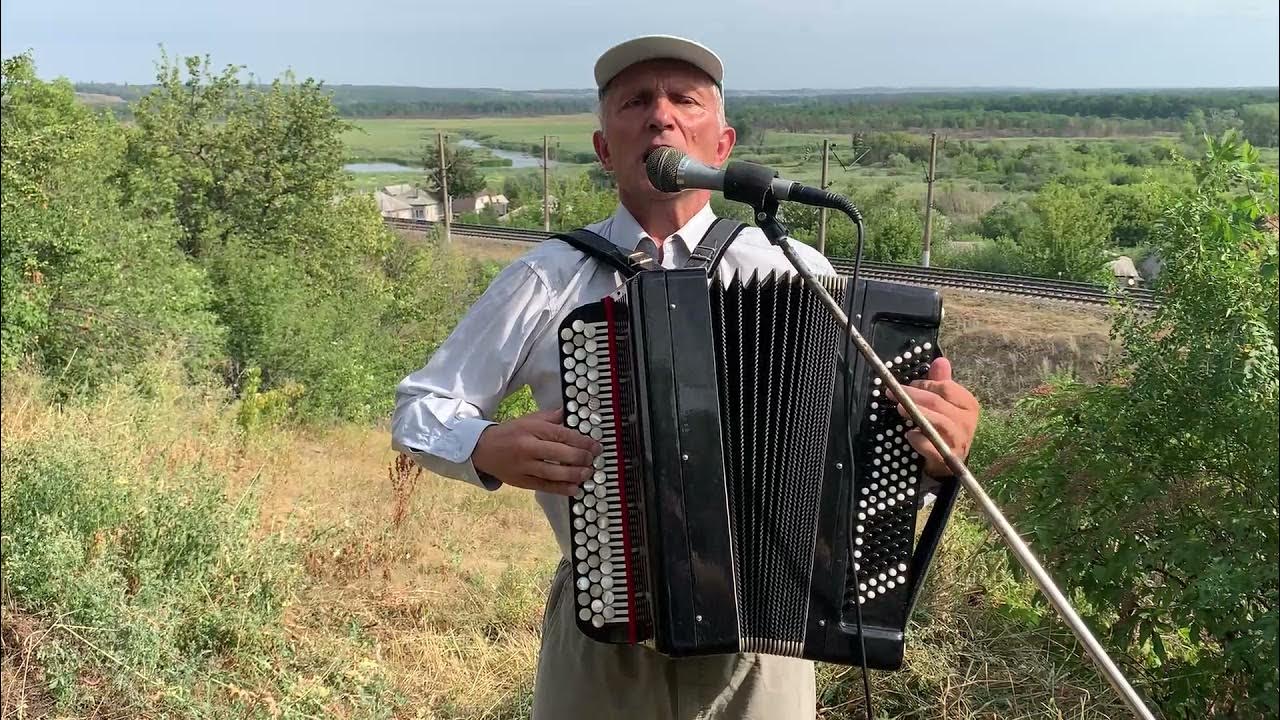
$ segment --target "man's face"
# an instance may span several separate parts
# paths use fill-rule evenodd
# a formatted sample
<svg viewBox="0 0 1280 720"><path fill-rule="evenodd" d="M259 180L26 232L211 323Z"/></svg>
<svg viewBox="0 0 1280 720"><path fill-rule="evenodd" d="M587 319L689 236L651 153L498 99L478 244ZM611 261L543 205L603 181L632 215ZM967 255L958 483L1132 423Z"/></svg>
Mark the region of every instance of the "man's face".
<svg viewBox="0 0 1280 720"><path fill-rule="evenodd" d="M723 164L732 150L736 137L734 129L721 125L715 87L711 79L695 67L678 61L656 60L637 64L625 70L612 81L602 104L602 130L595 133L593 140L597 154L605 170L612 172L621 191L635 197L672 197L653 188L647 177L645 163L648 153L655 147L671 146L706 164L718 166Z"/></svg>

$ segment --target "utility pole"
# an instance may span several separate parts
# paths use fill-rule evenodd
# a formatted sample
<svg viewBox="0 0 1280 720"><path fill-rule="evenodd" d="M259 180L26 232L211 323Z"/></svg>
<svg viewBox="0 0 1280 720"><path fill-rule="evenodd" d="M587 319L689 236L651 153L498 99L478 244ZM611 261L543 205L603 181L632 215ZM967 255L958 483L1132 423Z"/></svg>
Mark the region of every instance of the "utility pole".
<svg viewBox="0 0 1280 720"><path fill-rule="evenodd" d="M922 267L930 267L931 239L931 218L933 199L933 188L935 177L937 132L931 132L929 164L926 178L927 188L924 222L923 250L921 258Z"/></svg>
<svg viewBox="0 0 1280 720"><path fill-rule="evenodd" d="M828 211L826 207L820 208L817 244L817 248L819 252L825 254ZM829 140L824 138L822 142L822 156L821 165L820 188L824 190L828 187L828 176Z"/></svg>
<svg viewBox="0 0 1280 720"><path fill-rule="evenodd" d="M549 136L544 135L543 152L543 188L544 230L549 232L550 228L549 187L549 153L548 149L549 143Z"/></svg>
<svg viewBox="0 0 1280 720"><path fill-rule="evenodd" d="M451 241L451 205L448 192L447 177L447 170L445 150L444 133L438 133L438 141L440 176L440 185L444 224L444 242L448 245Z"/></svg>

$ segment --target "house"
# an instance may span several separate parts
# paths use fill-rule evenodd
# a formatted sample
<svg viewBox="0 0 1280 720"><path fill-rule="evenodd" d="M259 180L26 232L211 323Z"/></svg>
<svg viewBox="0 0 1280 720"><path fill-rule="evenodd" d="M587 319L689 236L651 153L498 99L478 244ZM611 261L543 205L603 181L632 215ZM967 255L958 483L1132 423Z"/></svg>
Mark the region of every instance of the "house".
<svg viewBox="0 0 1280 720"><path fill-rule="evenodd" d="M506 214L510 203L505 195L483 192L471 196L451 198L452 211L455 216L465 213L478 213L488 207L493 207L498 216Z"/></svg>
<svg viewBox="0 0 1280 720"><path fill-rule="evenodd" d="M379 207L384 217L404 217L415 220L438 221L443 219L443 205L438 194L432 193L413 184L399 184L381 187L377 192L377 196L388 196L393 202L388 203L389 212L401 213L405 211L400 205L408 205L408 215L388 215L388 210L383 210L383 201L379 198Z"/></svg>
<svg viewBox="0 0 1280 720"><path fill-rule="evenodd" d="M375 192L375 199L380 213L384 218L403 219L414 219L413 206L406 202L396 197L379 190Z"/></svg>

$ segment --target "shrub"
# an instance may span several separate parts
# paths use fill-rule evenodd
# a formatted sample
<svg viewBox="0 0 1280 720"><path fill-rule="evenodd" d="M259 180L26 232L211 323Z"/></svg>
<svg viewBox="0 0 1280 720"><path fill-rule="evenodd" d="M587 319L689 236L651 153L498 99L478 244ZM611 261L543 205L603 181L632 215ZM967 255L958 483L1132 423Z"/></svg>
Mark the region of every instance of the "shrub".
<svg viewBox="0 0 1280 720"><path fill-rule="evenodd" d="M1277 237L1259 222L1277 213L1276 173L1261 166L1251 146L1230 136L1210 144L1206 157L1194 167L1198 186L1166 207L1154 241L1167 264L1155 288L1163 304L1151 317L1128 312L1115 326L1125 353L1107 381L1093 386L1059 381L1054 392L1027 401L1022 408L1030 439L1009 450L991 488L1014 509L1020 525L1046 553L1058 577L1083 593L1093 627L1106 629L1105 639L1128 655L1139 685L1173 718L1274 716L1277 711L1277 614L1280 610L1277 563L1280 450L1277 444Z"/></svg>

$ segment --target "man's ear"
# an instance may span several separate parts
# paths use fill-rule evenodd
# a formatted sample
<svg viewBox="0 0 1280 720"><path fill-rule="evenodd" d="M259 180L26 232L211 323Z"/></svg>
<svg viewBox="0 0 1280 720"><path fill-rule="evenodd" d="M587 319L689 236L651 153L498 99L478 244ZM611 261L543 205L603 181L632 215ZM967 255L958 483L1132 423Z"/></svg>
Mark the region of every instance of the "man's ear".
<svg viewBox="0 0 1280 720"><path fill-rule="evenodd" d="M722 165L728 158L736 144L736 131L733 127L726 125L721 131L716 151L717 153L717 164Z"/></svg>
<svg viewBox="0 0 1280 720"><path fill-rule="evenodd" d="M593 134L592 140L594 149L599 160L604 170L612 172L612 159L610 149L603 133L601 130L596 130Z"/></svg>

